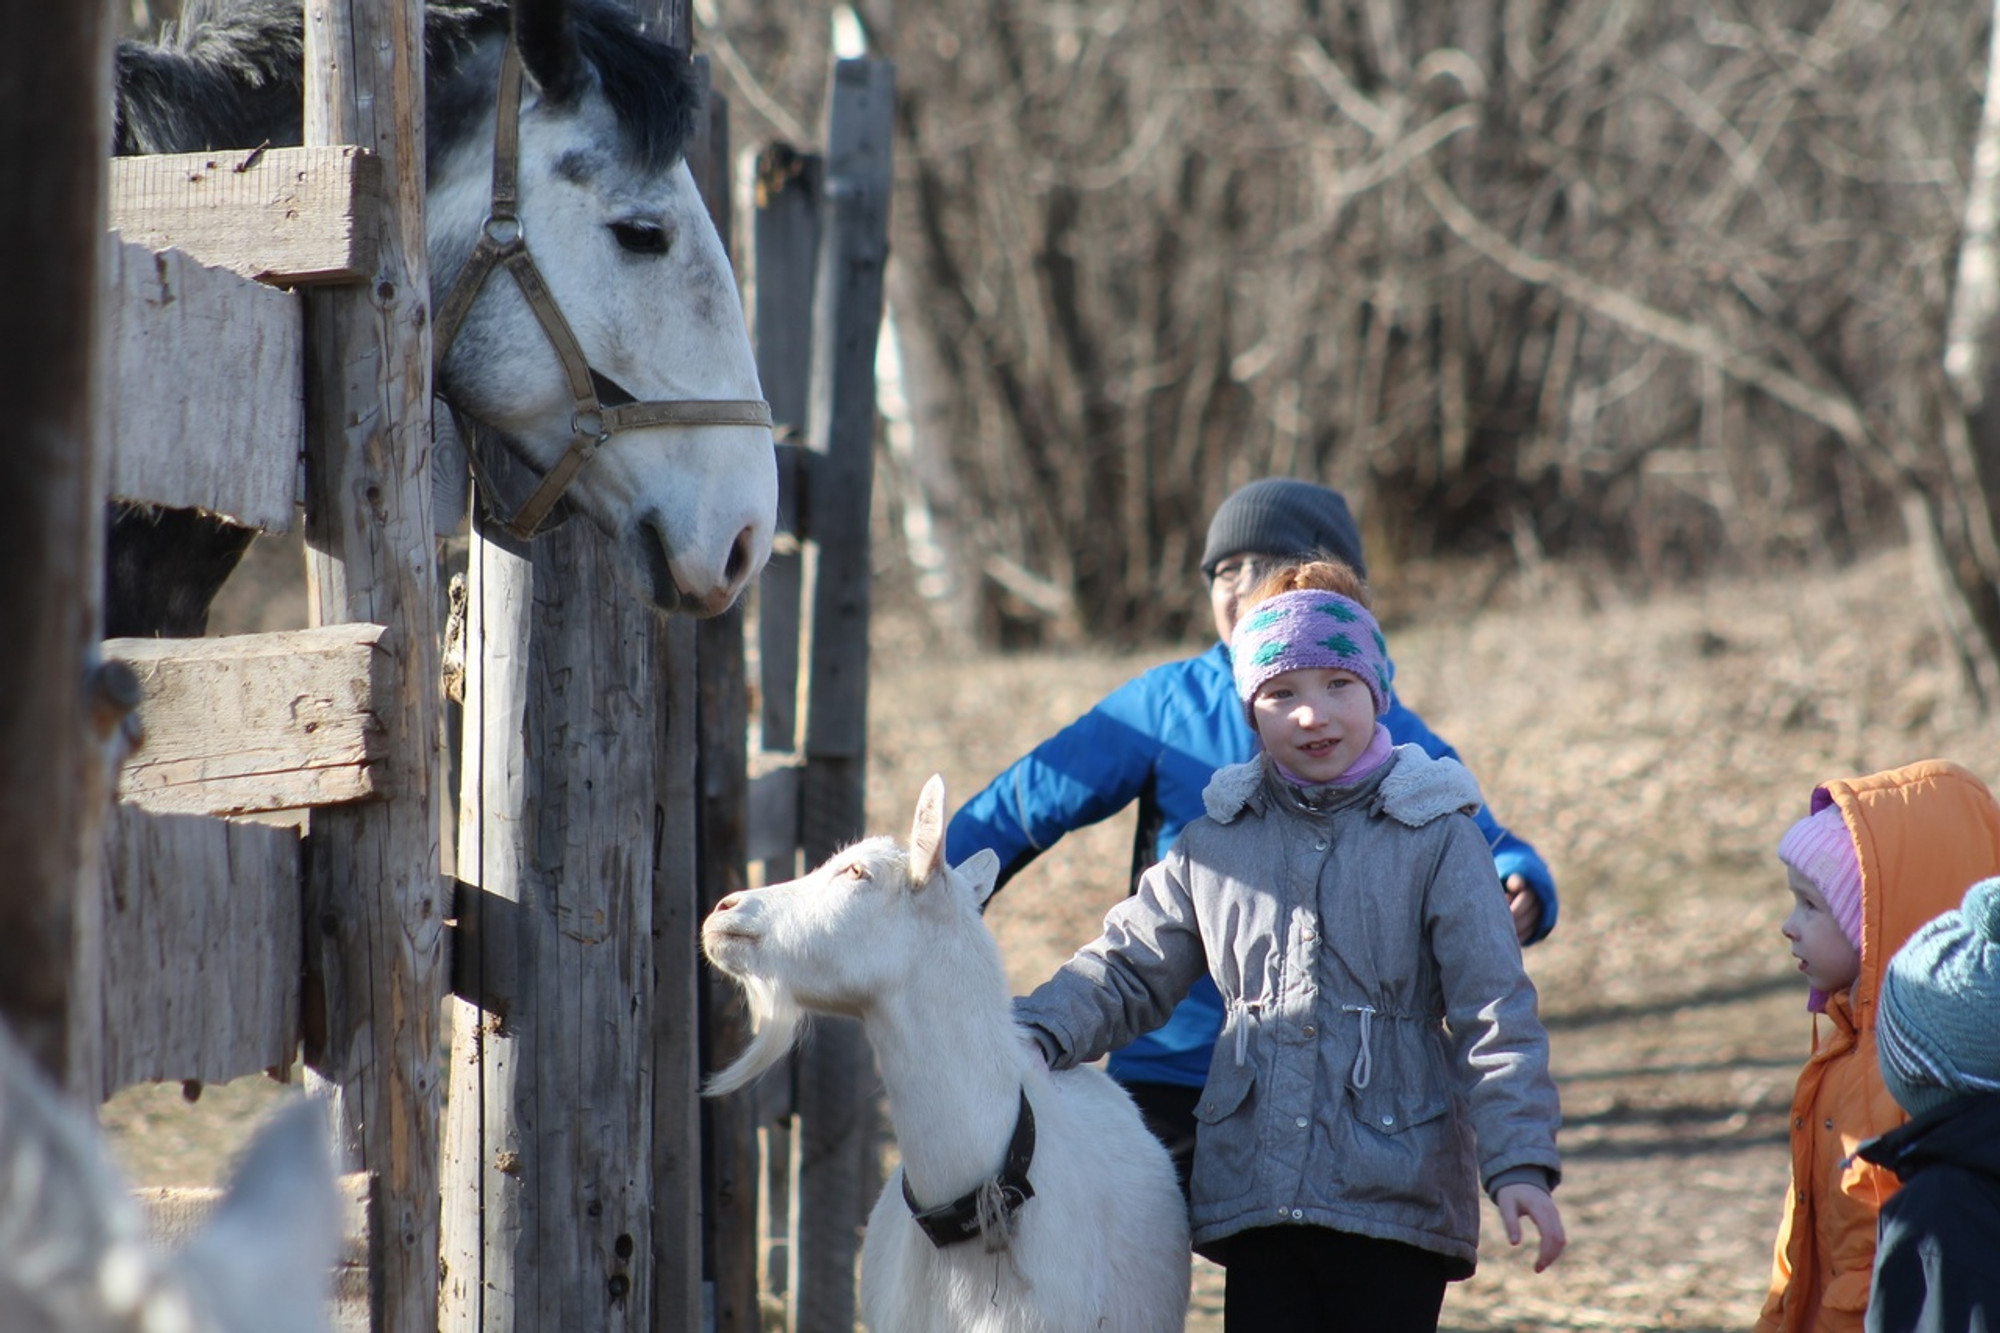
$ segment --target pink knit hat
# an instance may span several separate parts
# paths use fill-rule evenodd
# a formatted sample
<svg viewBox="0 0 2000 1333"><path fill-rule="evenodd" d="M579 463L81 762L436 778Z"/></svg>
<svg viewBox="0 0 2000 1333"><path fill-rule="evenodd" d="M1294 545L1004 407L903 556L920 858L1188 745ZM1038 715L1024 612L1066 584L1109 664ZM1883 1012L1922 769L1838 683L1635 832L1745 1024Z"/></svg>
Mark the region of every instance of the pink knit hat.
<svg viewBox="0 0 2000 1333"><path fill-rule="evenodd" d="M1782 838L1777 851L1779 859L1818 888L1847 939L1858 949L1861 945L1862 923L1861 875L1855 845L1841 812L1821 790L1814 792L1814 812L1794 824Z"/></svg>

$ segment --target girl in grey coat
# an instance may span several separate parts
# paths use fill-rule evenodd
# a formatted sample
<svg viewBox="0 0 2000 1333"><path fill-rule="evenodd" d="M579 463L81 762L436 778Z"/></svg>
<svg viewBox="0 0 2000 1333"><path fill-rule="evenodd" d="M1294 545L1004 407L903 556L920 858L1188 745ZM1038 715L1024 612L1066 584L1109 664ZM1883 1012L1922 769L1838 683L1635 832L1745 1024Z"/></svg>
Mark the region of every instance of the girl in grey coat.
<svg viewBox="0 0 2000 1333"><path fill-rule="evenodd" d="M1224 1327L1233 1330L1436 1330L1445 1282L1473 1273L1482 1185L1494 1198L1513 1244L1525 1214L1540 1232L1537 1272L1555 1260L1566 1242L1556 1204L1558 1106L1534 995L1486 844L1468 813L1480 803L1476 783L1459 764L1391 743L1378 721L1389 696L1385 645L1356 575L1328 561L1280 573L1231 638L1237 685L1263 746L1259 759L1219 771L1204 795L1206 811L1106 920L1103 934L1017 1006L1017 1016L1054 1069L1085 1062L1157 1026L1204 971L1220 989L1228 1012L1201 1100L1190 1199L1195 1250L1228 1266Z"/></svg>

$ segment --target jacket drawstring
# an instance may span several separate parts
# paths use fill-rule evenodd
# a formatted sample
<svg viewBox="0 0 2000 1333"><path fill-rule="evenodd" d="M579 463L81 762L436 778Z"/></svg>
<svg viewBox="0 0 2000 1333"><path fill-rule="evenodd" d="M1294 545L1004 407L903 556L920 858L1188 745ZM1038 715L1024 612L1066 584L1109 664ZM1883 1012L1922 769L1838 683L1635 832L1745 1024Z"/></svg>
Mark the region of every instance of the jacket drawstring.
<svg viewBox="0 0 2000 1333"><path fill-rule="evenodd" d="M1350 1075L1351 1086L1357 1091L1366 1090L1372 1079L1372 1054L1371 1047L1372 1017L1377 1011L1372 1005L1343 1005L1343 1011L1359 1013L1360 1017L1360 1041L1359 1050Z"/></svg>
<svg viewBox="0 0 2000 1333"><path fill-rule="evenodd" d="M1235 1063L1240 1067L1247 1063L1247 1050L1249 1026L1249 1016L1251 1012L1264 1007L1264 1000L1247 1001L1238 1000L1231 1005L1239 1012L1240 1019L1236 1027L1234 1043L1234 1053Z"/></svg>

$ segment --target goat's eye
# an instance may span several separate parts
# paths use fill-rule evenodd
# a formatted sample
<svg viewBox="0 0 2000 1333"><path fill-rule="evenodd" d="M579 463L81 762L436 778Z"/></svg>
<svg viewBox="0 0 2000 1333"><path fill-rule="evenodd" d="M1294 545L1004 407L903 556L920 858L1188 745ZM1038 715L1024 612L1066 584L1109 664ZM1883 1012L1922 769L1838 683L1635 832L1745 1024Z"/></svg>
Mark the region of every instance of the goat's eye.
<svg viewBox="0 0 2000 1333"><path fill-rule="evenodd" d="M870 879L870 875L866 866L861 863L850 863L843 872L849 878L861 881L866 881Z"/></svg>
<svg viewBox="0 0 2000 1333"><path fill-rule="evenodd" d="M651 255L665 255L670 247L670 237L666 229L656 224L639 222L618 222L609 224L609 228L620 247L629 253Z"/></svg>

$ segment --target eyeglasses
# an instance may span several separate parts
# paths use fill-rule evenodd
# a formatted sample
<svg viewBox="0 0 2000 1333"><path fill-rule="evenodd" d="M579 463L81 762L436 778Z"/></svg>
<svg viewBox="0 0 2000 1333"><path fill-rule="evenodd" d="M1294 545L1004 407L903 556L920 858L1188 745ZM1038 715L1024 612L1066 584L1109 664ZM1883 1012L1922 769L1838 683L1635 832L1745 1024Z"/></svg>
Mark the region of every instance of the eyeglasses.
<svg viewBox="0 0 2000 1333"><path fill-rule="evenodd" d="M1251 554L1228 557L1217 564L1210 577L1211 586L1227 585L1240 593L1248 593L1271 576L1295 562L1278 557Z"/></svg>

